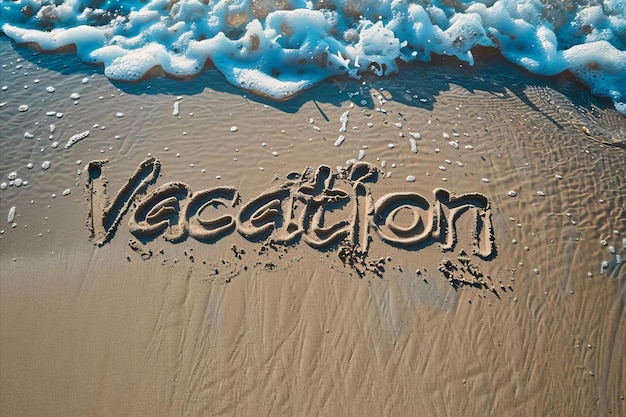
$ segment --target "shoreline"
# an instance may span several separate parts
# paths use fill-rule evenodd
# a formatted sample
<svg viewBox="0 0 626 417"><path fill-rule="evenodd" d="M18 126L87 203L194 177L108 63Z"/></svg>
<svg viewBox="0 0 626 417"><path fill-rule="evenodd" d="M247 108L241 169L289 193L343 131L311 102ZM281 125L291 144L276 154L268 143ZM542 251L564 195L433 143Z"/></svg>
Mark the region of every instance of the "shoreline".
<svg viewBox="0 0 626 417"><path fill-rule="evenodd" d="M8 182L10 172L29 184L0 190L0 286L0 406L2 415L131 415L284 414L409 415L419 408L428 414L457 413L536 415L549 411L626 415L623 352L626 345L624 268L614 255L626 256L626 168L623 163L624 118L607 103L561 79L541 80L516 72L453 71L454 67L419 68L391 78L330 81L302 93L291 102L275 103L240 92L209 71L188 83L159 79L121 87L109 81L98 71L63 56L46 56L46 66L39 67L33 51L16 48L2 38L3 84L0 113L3 128L0 182ZM240 207L297 178L289 174L325 166L334 174L350 162L366 162L380 170L378 181L366 183L375 201L393 193L412 193L414 208L387 215L398 221L389 232L414 237L429 226L425 216L421 230L415 213L427 212L417 194L433 205L435 189L484 196L489 204L496 253L488 260L472 254L474 219L465 211L453 225L459 239L450 251L439 241L419 248L384 244L373 227L367 257L342 245L319 249L304 243L278 245L265 238L255 241L235 232L208 243L189 237L175 244L160 237L139 240L127 222L140 210L132 203L111 239L100 247L89 239L86 171L89 161L110 160L103 168L110 202L143 159L157 157L162 167L154 183L129 201L145 204L151 192L170 182L184 183L194 193L219 187L237 189L242 203L209 213L207 221L226 213L236 216ZM326 224L337 224L351 216L352 200L325 213ZM451 285L444 271L468 278L478 269L486 285ZM334 186L311 186L316 191L351 191L355 183L336 177ZM91 134L65 150L69 137L88 130ZM6 221L10 207L16 207L14 226ZM348 112L346 130L341 131L344 112ZM255 228L268 219L260 214ZM221 227L221 220L203 227Z"/></svg>

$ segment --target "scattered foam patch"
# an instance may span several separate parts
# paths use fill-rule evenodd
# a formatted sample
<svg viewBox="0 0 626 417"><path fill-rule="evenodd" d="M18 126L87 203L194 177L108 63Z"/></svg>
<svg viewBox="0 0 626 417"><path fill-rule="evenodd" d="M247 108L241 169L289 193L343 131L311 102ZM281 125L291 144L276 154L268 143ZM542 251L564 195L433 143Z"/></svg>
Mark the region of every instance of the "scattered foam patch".
<svg viewBox="0 0 626 417"><path fill-rule="evenodd" d="M372 72L381 76L398 71L398 60L428 62L433 54L453 56L470 64L475 63L472 49L477 46L498 48L504 58L534 73L551 76L569 70L596 94L611 98L620 112L626 115L626 46L623 34L626 27L626 9L623 0L596 0L581 2L561 2L498 0L488 2L472 1L453 2L436 0L424 5L390 0L351 2L332 0L321 2L287 0L277 3L240 0L229 2L188 0L172 1L162 0L103 2L83 0L63 1L24 0L1 3L0 26L4 33L18 43L33 43L46 50L54 50L74 46L78 56L85 62L104 64L106 76L116 80L137 81L148 75L154 67L170 75L185 78L198 74L209 61L234 85L276 99L285 99L334 75L347 75L357 78L363 73Z"/></svg>

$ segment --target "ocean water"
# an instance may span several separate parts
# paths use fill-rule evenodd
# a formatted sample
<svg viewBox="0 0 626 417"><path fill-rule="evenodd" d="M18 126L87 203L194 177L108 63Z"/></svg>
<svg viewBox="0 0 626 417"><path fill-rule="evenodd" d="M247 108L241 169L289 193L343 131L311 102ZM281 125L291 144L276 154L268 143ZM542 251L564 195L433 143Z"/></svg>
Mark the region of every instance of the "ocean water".
<svg viewBox="0 0 626 417"><path fill-rule="evenodd" d="M569 74L541 77L523 69L539 51L498 40L505 48L474 43L466 50L420 49L415 29L412 40L398 25L400 10L424 10L432 27L432 43L474 9L517 7L514 3L443 6L376 2L368 12L365 1L317 5L246 3L143 2L134 3L90 1L89 10L76 3L0 2L0 172L0 415L58 416L181 415L412 415L416 409L427 415L625 415L626 296L626 118L612 107L611 99L593 95ZM438 189L488 197L496 252L489 260L473 254L475 221L472 208L445 225L456 240L454 251L437 243L410 246L382 240L393 228L410 237L429 226L428 210L414 205L395 212L389 224L359 222L360 237L371 237L367 254L350 253L348 244L322 252L302 240L293 245L274 244L276 233L264 241L251 241L236 231L214 242L192 237L176 243L161 238L185 224L185 197L160 198L152 219L169 218L171 227L160 236L139 240L129 225L138 210L131 206L106 245L94 246L86 220L93 200L87 189L90 161L107 161L98 180L112 200L145 157L161 160L160 177L132 201L139 204L168 182L184 183L194 194L219 187L237 188L241 205L207 207L202 219L237 213L245 205L259 201L260 222L272 221L274 206L261 198L297 174L328 165L335 172L360 161L380 167L379 179L367 183L372 205L387 195L409 194L433 203ZM604 65L622 58L619 31L609 40L580 39L565 45L566 23L554 30L563 59L575 48L588 48L603 85L619 91L623 74ZM332 186L357 197L324 213L324 227L367 212L368 198L340 178ZM443 272L467 272L465 258L481 271L489 288L458 287ZM597 7L552 5L572 21ZM397 51L387 55L371 46L377 40ZM241 86L264 95L288 100L276 101L242 91ZM318 32L305 26L321 14ZM495 43L504 26L483 38ZM606 44L617 51L605 54L596 46ZM601 14L618 21L605 4ZM194 5L199 16L184 11ZM516 52L528 60L510 58Z"/></svg>
<svg viewBox="0 0 626 417"><path fill-rule="evenodd" d="M437 56L455 56L461 65L473 65L483 47L497 50L504 58L535 74L550 76L569 71L597 95L611 97L619 113L626 114L626 0L571 0L565 1L517 0L433 0L315 0L234 0L230 1L200 0L97 1L89 0L21 0L1 3L0 25L2 32L18 43L32 43L45 50L66 50L71 47L84 62L104 65L106 77L116 80L135 81L163 73L184 79L196 75L212 65L233 85L275 99L288 98L330 77L342 75L358 78L367 72L383 76L402 70L399 62L428 61Z"/></svg>

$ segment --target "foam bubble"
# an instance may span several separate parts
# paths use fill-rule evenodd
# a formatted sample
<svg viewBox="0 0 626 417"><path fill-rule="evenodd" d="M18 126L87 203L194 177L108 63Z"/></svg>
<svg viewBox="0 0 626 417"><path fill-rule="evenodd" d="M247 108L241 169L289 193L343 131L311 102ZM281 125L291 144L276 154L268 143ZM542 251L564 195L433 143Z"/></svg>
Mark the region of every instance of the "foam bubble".
<svg viewBox="0 0 626 417"><path fill-rule="evenodd" d="M79 133L72 136L70 138L66 144L64 148L68 149L76 143L90 135L90 131L85 131L80 133Z"/></svg>
<svg viewBox="0 0 626 417"><path fill-rule="evenodd" d="M16 215L16 207L14 206L12 206L9 210L7 217L8 224L9 223L13 223L14 220Z"/></svg>

